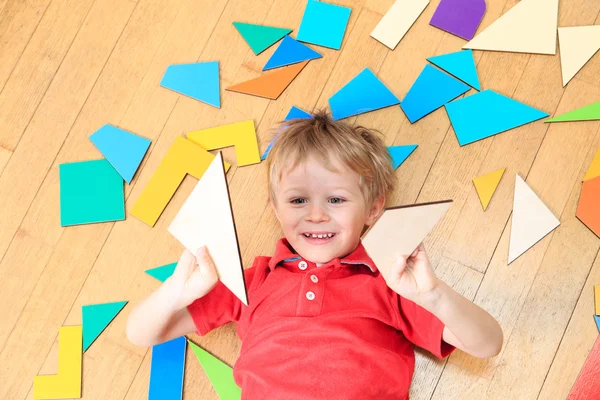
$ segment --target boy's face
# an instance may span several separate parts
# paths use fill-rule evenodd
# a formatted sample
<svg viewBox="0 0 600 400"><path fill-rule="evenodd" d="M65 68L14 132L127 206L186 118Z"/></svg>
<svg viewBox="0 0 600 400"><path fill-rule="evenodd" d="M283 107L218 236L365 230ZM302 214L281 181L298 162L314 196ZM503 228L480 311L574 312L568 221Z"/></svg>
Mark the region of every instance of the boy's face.
<svg viewBox="0 0 600 400"><path fill-rule="evenodd" d="M333 166L340 172L332 172L311 156L293 170L284 172L276 191L276 204L271 203L285 236L296 252L304 258L319 265L324 264L335 258L340 258L352 252L357 246L364 226L373 224L384 207L385 198L381 197L368 209L359 185L360 176L337 160L333 160Z"/></svg>

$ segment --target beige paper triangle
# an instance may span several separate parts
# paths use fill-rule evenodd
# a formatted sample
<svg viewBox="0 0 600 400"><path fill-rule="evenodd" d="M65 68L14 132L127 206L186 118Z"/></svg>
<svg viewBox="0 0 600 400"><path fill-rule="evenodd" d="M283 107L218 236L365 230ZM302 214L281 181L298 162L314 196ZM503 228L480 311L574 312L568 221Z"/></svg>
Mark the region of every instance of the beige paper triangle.
<svg viewBox="0 0 600 400"><path fill-rule="evenodd" d="M558 0L522 0L469 42L462 47L466 49L472 49L527 53L556 54L556 37L558 14Z"/></svg>
<svg viewBox="0 0 600 400"><path fill-rule="evenodd" d="M565 27L558 28L558 33L560 49L561 66L563 85L564 87L591 58L600 48L600 25L594 26L587 26Z"/></svg>
<svg viewBox="0 0 600 400"><path fill-rule="evenodd" d="M377 40L392 50L394 49L429 3L429 0L396 0L371 33L370 36Z"/></svg>
<svg viewBox="0 0 600 400"><path fill-rule="evenodd" d="M509 264L560 225L560 222L519 175L516 175L513 210L508 263Z"/></svg>
<svg viewBox="0 0 600 400"><path fill-rule="evenodd" d="M482 206L485 211L491 200L505 171L505 168L483 175L473 179L473 182L481 202Z"/></svg>
<svg viewBox="0 0 600 400"><path fill-rule="evenodd" d="M216 267L221 282L246 305L248 305L243 269L232 210L222 156L219 152L197 184L167 230L194 255L199 247L206 245Z"/></svg>

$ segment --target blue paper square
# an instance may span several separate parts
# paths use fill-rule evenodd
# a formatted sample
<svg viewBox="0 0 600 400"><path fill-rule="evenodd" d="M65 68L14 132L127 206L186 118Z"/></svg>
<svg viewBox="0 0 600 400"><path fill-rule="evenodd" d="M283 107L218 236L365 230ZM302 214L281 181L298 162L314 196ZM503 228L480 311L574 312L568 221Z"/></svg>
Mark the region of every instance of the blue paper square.
<svg viewBox="0 0 600 400"><path fill-rule="evenodd" d="M309 0L307 4L297 36L297 40L313 44L338 50L340 49L351 12L351 8L344 7L328 3L313 0Z"/></svg>

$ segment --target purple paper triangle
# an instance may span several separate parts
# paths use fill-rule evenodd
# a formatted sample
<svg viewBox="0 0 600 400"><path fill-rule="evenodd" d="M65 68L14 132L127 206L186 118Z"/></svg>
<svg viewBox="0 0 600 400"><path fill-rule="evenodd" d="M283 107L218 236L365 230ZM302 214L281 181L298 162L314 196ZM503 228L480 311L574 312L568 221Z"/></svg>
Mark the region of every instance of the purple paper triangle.
<svg viewBox="0 0 600 400"><path fill-rule="evenodd" d="M430 21L431 25L467 40L471 40L474 36L481 21L486 11L486 5L485 0L441 0L439 5Z"/></svg>

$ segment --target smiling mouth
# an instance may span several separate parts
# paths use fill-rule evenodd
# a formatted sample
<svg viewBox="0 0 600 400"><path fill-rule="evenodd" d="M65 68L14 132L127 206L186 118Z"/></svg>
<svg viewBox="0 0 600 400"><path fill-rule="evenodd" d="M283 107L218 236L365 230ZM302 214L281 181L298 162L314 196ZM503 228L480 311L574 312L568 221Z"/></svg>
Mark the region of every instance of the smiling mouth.
<svg viewBox="0 0 600 400"><path fill-rule="evenodd" d="M332 238L337 234L333 233L304 233L302 234L305 238L312 239L328 239Z"/></svg>

